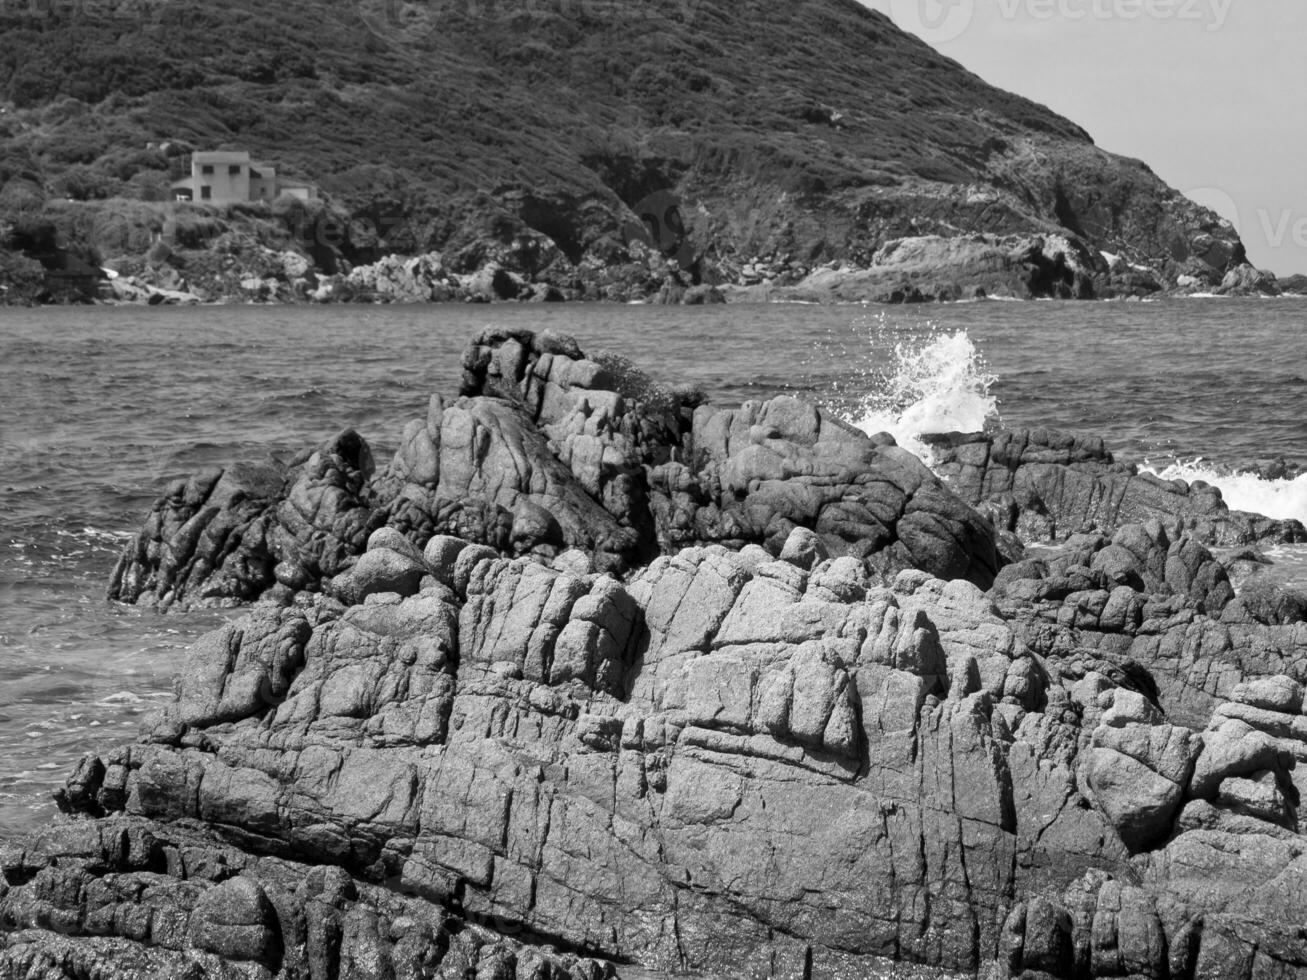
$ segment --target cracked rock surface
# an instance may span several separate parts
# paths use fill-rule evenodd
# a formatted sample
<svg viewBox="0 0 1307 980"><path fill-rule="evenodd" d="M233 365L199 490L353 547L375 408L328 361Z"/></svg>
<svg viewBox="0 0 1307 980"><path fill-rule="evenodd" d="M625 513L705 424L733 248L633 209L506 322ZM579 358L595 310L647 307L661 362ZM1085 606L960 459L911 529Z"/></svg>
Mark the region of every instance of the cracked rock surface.
<svg viewBox="0 0 1307 980"><path fill-rule="evenodd" d="M127 602L226 604L306 589L325 592L362 557L372 532L389 527L419 548L437 534L453 535L510 554L554 558L567 551L582 551L596 568L626 574L656 557L699 544L764 545L776 555L796 526L811 530L828 553L873 559L883 573L914 567L988 587L1003 561L990 523L945 487L916 457L789 396L727 409L710 407L696 393L662 390L621 359L590 360L569 337L523 331L488 331L465 351L462 393L453 401L433 395L427 416L405 426L394 459L378 467L365 440L350 430L285 464L237 465L178 482L161 497L113 572L109 597Z"/></svg>
<svg viewBox="0 0 1307 980"><path fill-rule="evenodd" d="M1307 976L1307 816L1299 815L1307 779L1307 626L1297 599L1240 586L1207 547L1223 518L1196 522L1188 505L1128 522L1129 508L1028 558L913 459L786 398L729 412L625 393L564 339L496 334L469 349L464 396L410 426L393 463L377 473L360 438L341 436L275 478L271 469L233 471L177 488L162 500L116 576L159 602L261 597L243 616L189 649L172 703L147 722L135 744L86 757L59 793L65 817L37 835L0 846L0 978L181 977L555 980L650 976L645 970L729 977L1237 978Z"/></svg>

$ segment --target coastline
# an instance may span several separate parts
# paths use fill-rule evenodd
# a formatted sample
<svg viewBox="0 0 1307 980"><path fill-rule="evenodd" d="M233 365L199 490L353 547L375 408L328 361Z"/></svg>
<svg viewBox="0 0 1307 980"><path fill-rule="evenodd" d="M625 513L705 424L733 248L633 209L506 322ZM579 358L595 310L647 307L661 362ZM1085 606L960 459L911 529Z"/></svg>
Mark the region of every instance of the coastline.
<svg viewBox="0 0 1307 980"><path fill-rule="evenodd" d="M783 301L912 305L985 299L1137 299L1193 295L1254 296L1304 291L1301 276L1281 280L1246 263L1241 245L1214 238L1212 228L1195 234L1192 254L1181 261L1170 255L1131 264L1064 230L1000 235L950 232L887 239L853 257L833 258L831 246L816 244L765 257L741 258L741 245L722 238L699 238L684 230L666 241L652 236L645 224L624 228L619 236L601 233L593 249L565 254L553 240L532 231L510 245L477 237L456 250L402 253L377 245L363 248L321 229L346 221L329 210L260 205L214 208L113 200L105 202L68 202L48 212L20 217L0 231L0 296L12 303L111 301L169 305L202 302L341 303L410 302L462 303L603 301L683 305ZM806 262L793 257L802 251L818 253Z"/></svg>

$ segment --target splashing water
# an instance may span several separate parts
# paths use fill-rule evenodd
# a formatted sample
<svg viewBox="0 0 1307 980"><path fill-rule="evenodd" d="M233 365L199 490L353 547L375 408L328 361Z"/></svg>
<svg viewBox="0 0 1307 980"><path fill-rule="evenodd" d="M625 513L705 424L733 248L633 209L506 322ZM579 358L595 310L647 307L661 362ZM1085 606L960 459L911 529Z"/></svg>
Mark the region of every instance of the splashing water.
<svg viewBox="0 0 1307 980"><path fill-rule="evenodd" d="M1165 467L1146 465L1140 469L1168 480L1180 479L1189 482L1201 480L1219 489L1226 503L1232 510L1245 511L1276 519L1296 519L1307 524L1307 472L1291 479L1266 479L1254 473L1223 470L1199 458L1191 461L1176 461Z"/></svg>
<svg viewBox="0 0 1307 980"><path fill-rule="evenodd" d="M843 413L847 421L871 435L888 431L900 445L930 463L933 454L920 437L929 434L982 431L989 420L998 418L997 400L989 391L998 378L988 368L965 329L943 334L932 326L924 336L897 341L883 366L864 375L870 391L858 398L854 406ZM887 324L882 317L879 330L883 334Z"/></svg>

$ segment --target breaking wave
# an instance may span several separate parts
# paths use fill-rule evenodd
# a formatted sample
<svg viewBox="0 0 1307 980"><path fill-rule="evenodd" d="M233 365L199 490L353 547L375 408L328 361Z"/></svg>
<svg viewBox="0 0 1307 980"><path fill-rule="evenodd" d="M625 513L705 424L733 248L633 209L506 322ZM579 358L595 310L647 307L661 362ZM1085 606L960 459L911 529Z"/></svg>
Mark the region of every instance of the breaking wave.
<svg viewBox="0 0 1307 980"><path fill-rule="evenodd" d="M1219 468L1200 458L1190 461L1177 461L1165 466L1146 465L1140 469L1168 480L1180 479L1190 483L1201 480L1219 489L1227 505L1234 510L1251 512L1276 519L1296 519L1307 523L1307 473L1284 479L1267 479L1255 473Z"/></svg>
<svg viewBox="0 0 1307 980"><path fill-rule="evenodd" d="M925 334L878 345L877 365L861 373L862 394L848 402L841 414L849 422L870 435L888 431L900 445L930 463L932 453L920 437L930 434L982 431L988 422L998 420L998 402L990 390L999 377L991 372L965 329L949 333L931 327ZM882 318L878 331L883 340L886 324Z"/></svg>

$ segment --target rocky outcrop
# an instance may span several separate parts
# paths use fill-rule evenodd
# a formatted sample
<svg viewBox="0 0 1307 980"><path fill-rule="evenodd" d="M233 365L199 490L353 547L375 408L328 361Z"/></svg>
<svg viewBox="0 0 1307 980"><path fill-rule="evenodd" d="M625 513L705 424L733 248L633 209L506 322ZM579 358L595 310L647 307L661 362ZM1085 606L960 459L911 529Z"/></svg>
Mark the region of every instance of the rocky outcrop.
<svg viewBox="0 0 1307 980"><path fill-rule="evenodd" d="M975 235L963 237L928 236L890 241L877 250L866 267L820 268L795 285L773 290L768 298L810 302L922 303L982 298L1032 299L1037 298L1079 299L1094 296L1094 276L1103 272L1083 246L1060 236L1006 237Z"/></svg>
<svg viewBox="0 0 1307 980"><path fill-rule="evenodd" d="M1072 844L1124 873L1125 853L1096 812L1072 807L1075 732L1048 703L1043 674L972 586L905 572L893 589L869 587L864 569L850 558L791 565L761 553L696 548L658 560L624 587L607 576L566 574L438 538L420 592L376 596L359 606L263 607L194 648L178 699L135 747L83 765L63 796L70 810L126 815L183 858L160 862L160 898L186 878L186 851L172 828L198 820L248 851L339 867L348 893L383 886L604 957L635 957L648 966L791 975L873 967L883 956L971 971L997 949L1009 894L1044 871L1045 822L1064 811ZM254 860L246 859L241 956L298 976L266 951L287 946L284 922L246 896L289 890ZM99 867L77 873L84 887L53 892L41 885L42 859L26 857L3 902L81 924ZM173 957L204 948L201 897ZM152 932L116 937L157 949ZM400 952L383 941L382 962Z"/></svg>
<svg viewBox="0 0 1307 980"><path fill-rule="evenodd" d="M1300 296L1307 295L1307 275L1298 274L1287 277L1280 278L1276 284L1278 290L1281 295L1292 296Z"/></svg>
<svg viewBox="0 0 1307 980"><path fill-rule="evenodd" d="M1145 693L1155 704L1165 705L1168 718L1200 730L1220 701L1228 700L1246 675L1293 675L1305 680L1300 654L1307 640L1307 625L1293 602L1266 603L1254 597L1282 594L1282 590L1255 578L1241 585L1237 597L1224 565L1178 523L1151 522L1121 527L1111 538L1098 534L1074 535L1055 553L1009 566L1000 573L992 594L998 608L1030 649L1048 658L1061 681L1073 685L1093 671Z"/></svg>
<svg viewBox="0 0 1307 980"><path fill-rule="evenodd" d="M1272 273L1257 269L1248 263L1232 269L1226 274L1217 290L1218 295L1229 296L1278 296L1281 292L1276 276Z"/></svg>
<svg viewBox="0 0 1307 980"><path fill-rule="evenodd" d="M275 462L253 465L238 464L176 482L157 502L137 538L127 546L112 576L110 596L131 603L148 596L166 606L179 599L218 604L253 600L278 582L292 589L343 572L362 551L374 522L367 482L374 469L370 451L358 434L348 430L285 467Z"/></svg>
<svg viewBox="0 0 1307 980"><path fill-rule="evenodd" d="M162 498L115 573L118 596L161 603L258 601L247 614L191 646L171 703L148 721L136 743L87 756L58 795L69 820L0 849L0 976L209 976L295 980L477 976L494 980L616 977L640 969L768 978L870 977L910 963L922 976L1239 978L1307 973L1302 891L1307 600L1263 577L1255 550L1218 561L1209 542L1302 539L1302 527L1229 512L1210 488L1163 483L1115 462L1100 443L1040 432L938 439L949 488L887 439L867 437L793 398L714 409L696 392L661 387L617 356L588 357L567 337L491 331L467 348L459 398L435 398L383 466L351 431L285 464L236 466L177 484ZM1026 555L1017 536L1058 542Z"/></svg>
<svg viewBox="0 0 1307 980"><path fill-rule="evenodd" d="M1096 870L1058 894L1017 905L1006 923L1002 966L1012 978L1027 970L1042 970L1055 976L1251 977L1301 974L1307 949L1301 936L1282 927L1301 916L1307 896L1298 883L1304 861L1298 808L1302 778L1297 767L1303 748L1302 687L1287 677L1270 677L1237 686L1232 701L1218 707L1206 732L1164 742L1160 733L1170 726L1148 727L1149 741L1133 740L1175 771L1192 770L1180 815L1158 824L1170 837L1137 862L1137 876L1122 880ZM1125 800L1136 805L1153 794L1172 813L1180 797L1147 766L1142 781ZM1136 716L1149 711L1135 702Z"/></svg>
<svg viewBox="0 0 1307 980"><path fill-rule="evenodd" d="M261 978L362 978L479 977L566 980L607 980L617 975L613 965L553 948L534 937L506 936L489 920L448 913L412 892L355 877L339 868L250 853L188 826L117 816L102 821L62 825L0 852L0 871L11 885L0 888L0 974L9 977L200 977L234 980Z"/></svg>
<svg viewBox="0 0 1307 980"><path fill-rule="evenodd" d="M1299 760L1307 734L1299 669L1307 624L1251 629L1264 659L1195 644L1191 630L1233 629L1218 617L1234 603L1221 565L1191 539L1157 523L1066 544L1063 556L1005 568L989 597L972 583L903 570L886 586L854 555L830 556L820 533L795 526L775 557L760 545L689 547L658 557L622 581L594 569L585 553L507 558L483 544L436 534L421 552L394 528L375 531L334 597L301 593L293 604L264 603L192 647L173 702L146 726L137 744L86 759L68 781L60 805L80 819L0 852L0 918L13 926L0 944L0 976L38 968L77 977L113 961L128 970L252 977L611 976L629 965L760 977L879 976L891 960L990 976L1242 978L1307 968L1299 935ZM1230 682L1193 728L1174 705L1170 669ZM1160 641L1160 649L1083 651L1120 618L1125 637ZM523 375L482 371L471 357L469 387L519 386ZM1066 590L1080 579L1118 584L1103 602ZM1206 669L1170 662L1171 651L1204 650ZM1075 644L1036 642L1063 629ZM1265 658L1279 635L1286 659Z"/></svg>
<svg viewBox="0 0 1307 980"><path fill-rule="evenodd" d="M451 533L512 555L534 555L549 561L578 549L598 568L627 573L657 555L701 544L762 545L777 555L795 526L812 530L828 554L853 556L881 575L912 567L988 587L1002 562L990 524L956 497L914 456L884 441L873 440L821 411L788 396L727 410L705 405L697 392L663 390L621 358L591 361L569 337L503 331L484 334L467 350L460 398L433 397L427 417L409 423L390 464L377 468L365 440L348 431L286 465L234 466L177 483L161 498L114 571L111 598L150 603L247 601L270 591L326 590L354 565L374 530L391 527L419 550L436 534Z"/></svg>
<svg viewBox="0 0 1307 980"><path fill-rule="evenodd" d="M932 467L963 500L989 515L999 529L1013 532L1027 542L1065 538L1079 532L1113 533L1122 525L1156 519L1177 521L1203 543L1225 545L1253 543L1307 541L1307 530L1298 521L1274 521L1261 516L1229 511L1217 489L1201 482L1167 481L1140 471L1135 465L1116 461L1099 438L1086 438L1050 430L1014 430L995 433L957 434L924 437L936 456Z"/></svg>

